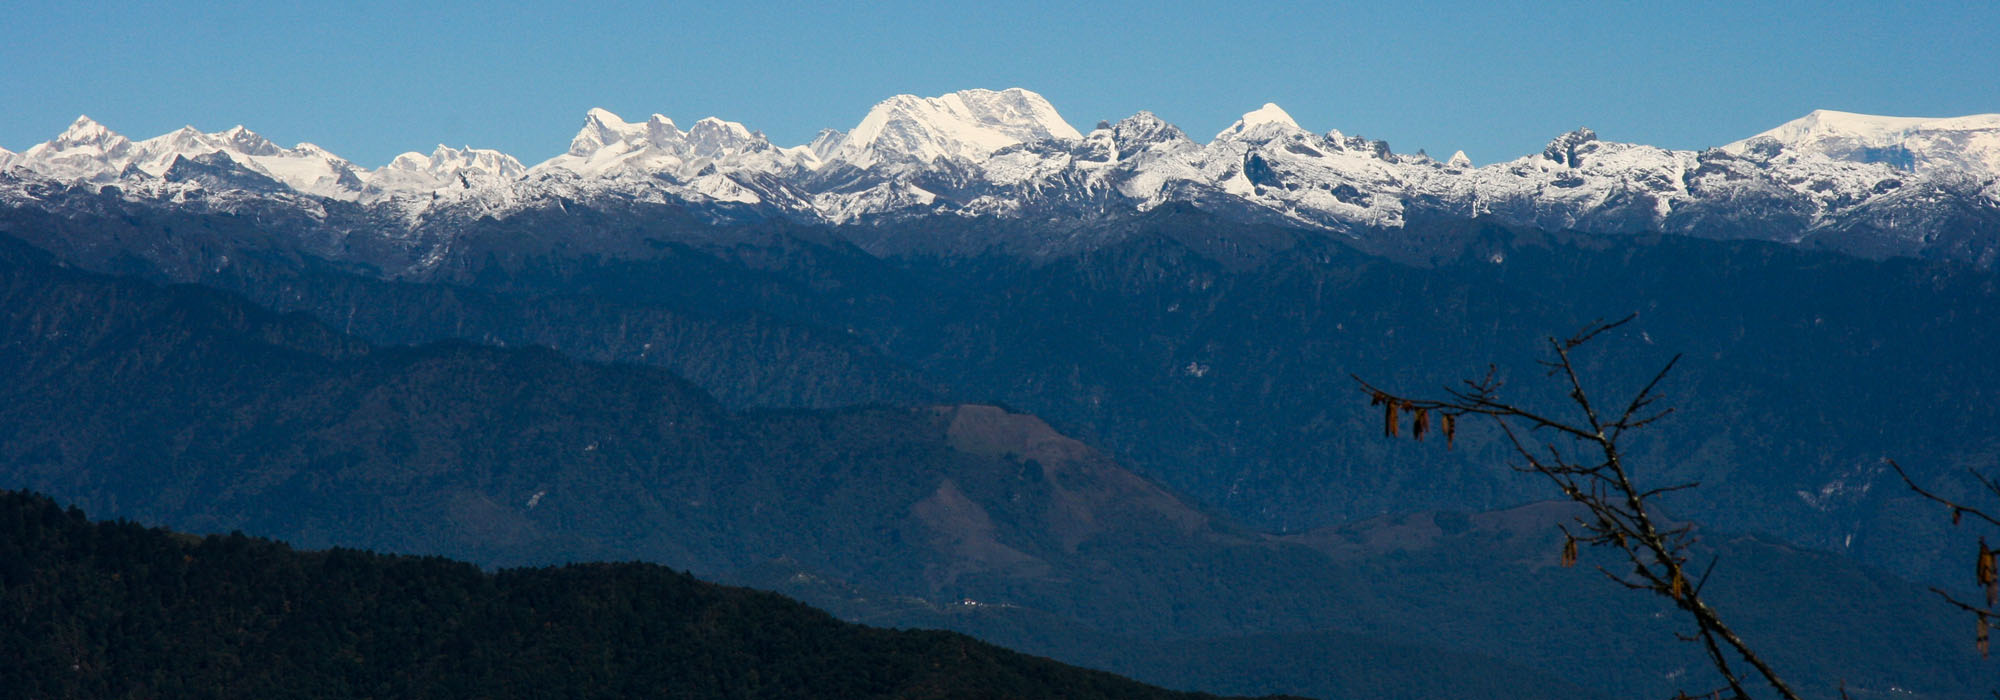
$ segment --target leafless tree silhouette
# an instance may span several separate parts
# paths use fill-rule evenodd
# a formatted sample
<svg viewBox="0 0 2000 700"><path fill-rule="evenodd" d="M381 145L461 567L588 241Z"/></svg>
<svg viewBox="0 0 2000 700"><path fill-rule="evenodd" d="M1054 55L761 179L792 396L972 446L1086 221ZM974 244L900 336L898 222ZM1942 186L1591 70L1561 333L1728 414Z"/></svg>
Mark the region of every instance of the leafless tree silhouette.
<svg viewBox="0 0 2000 700"><path fill-rule="evenodd" d="M1705 694L1747 698L1745 664L1781 697L1796 700L1798 696L1766 661L1732 630L1702 595L1715 564L1712 559L1698 574L1690 567L1690 548L1696 539L1688 525L1664 526L1649 501L1660 495L1699 486L1697 481L1648 488L1635 479L1621 452L1620 442L1629 432L1664 418L1674 409L1660 407L1660 386L1681 359L1678 355L1664 365L1641 390L1614 413L1604 411L1590 395L1572 354L1603 334L1632 321L1630 316L1612 323L1594 322L1566 339L1548 338L1547 376L1566 390L1574 418L1509 402L1500 396L1502 383L1491 366L1483 379L1463 381L1463 387L1445 387L1437 398L1421 398L1390 392L1354 376L1374 406L1383 407L1385 435L1400 436L1407 415L1410 437L1423 441L1435 419L1449 446L1454 441L1459 419L1469 416L1490 418L1522 461L1513 468L1545 477L1566 497L1587 510L1570 525L1561 526L1565 537L1560 563L1567 567L1576 564L1579 543L1614 550L1631 568L1623 573L1601 566L1597 570L1616 584L1669 598L1692 618L1696 631L1680 638L1700 644L1727 685Z"/></svg>
<svg viewBox="0 0 2000 700"><path fill-rule="evenodd" d="M1983 606L1956 596L1938 587L1930 589L1949 603L1971 614L1976 620L1975 643L1982 656L1989 654L1990 632L1995 622L2000 621L2000 607L1995 606L2000 600L2000 569L1996 569L1996 551L1988 546L1985 537L1980 537L1975 562L1976 584L1984 590L1985 601ZM1948 507L1954 525L1960 525L1968 515L1989 525L2000 527L2000 519L1978 508L1952 501L1917 484L1901 466L1893 460L1887 460L1909 488L1923 497ZM1984 490L2000 501L2000 482L1969 468L1967 473ZM1995 692L1996 698L2000 698L2000 692Z"/></svg>

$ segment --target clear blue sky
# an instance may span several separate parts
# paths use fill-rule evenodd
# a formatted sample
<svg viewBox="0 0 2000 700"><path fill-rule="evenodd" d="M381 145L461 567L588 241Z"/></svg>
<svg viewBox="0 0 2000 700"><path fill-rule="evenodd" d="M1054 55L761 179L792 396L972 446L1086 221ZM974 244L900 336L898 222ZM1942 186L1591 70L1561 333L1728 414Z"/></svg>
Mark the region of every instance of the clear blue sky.
<svg viewBox="0 0 2000 700"><path fill-rule="evenodd" d="M500 148L531 164L563 151L588 108L599 105L633 119L663 112L684 126L710 114L745 123L783 145L804 143L821 127L849 128L878 100L897 93L933 95L970 87L1024 87L1043 93L1079 130L1146 108L1204 141L1245 111L1276 101L1307 128L1386 139L1398 152L1425 149L1441 158L1462 147L1480 164L1535 152L1555 134L1586 124L1607 138L1691 149L1727 143L1819 108L1921 117L2000 112L2000 4L1987 0L1900 5L1886 2L1453 2L1333 3L1059 2L1007 3L887 2L522 3L501 1L117 3L27 0L0 9L0 145L17 151L52 137L80 112L138 139L190 124L209 132L242 123L285 145L309 140L368 167L440 143Z"/></svg>

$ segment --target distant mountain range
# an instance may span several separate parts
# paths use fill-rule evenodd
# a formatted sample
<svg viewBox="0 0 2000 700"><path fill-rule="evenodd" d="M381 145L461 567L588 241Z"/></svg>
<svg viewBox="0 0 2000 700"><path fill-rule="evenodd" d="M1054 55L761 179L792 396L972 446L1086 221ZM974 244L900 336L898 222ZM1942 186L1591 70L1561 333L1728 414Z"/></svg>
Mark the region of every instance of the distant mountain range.
<svg viewBox="0 0 2000 700"><path fill-rule="evenodd" d="M2000 455L2000 276L1996 271L2000 116L1933 120L1822 113L1701 153L1606 142L1581 129L1524 158L1488 165L1395 152L1379 141L1303 131L1277 106L1256 109L1204 144L1146 113L1078 132L1036 94L1016 89L887 99L852 129L786 148L729 121L627 120L593 109L566 153L531 167L499 152L439 147L370 170L307 144L285 149L242 128L131 140L84 118L55 140L0 159L0 489L35 488L109 517L510 565L633 557L790 594L856 621L946 628L1173 687L1371 697L1643 697L1705 687L1697 649L1673 643L1665 610L1553 563L1562 512L1516 472L1498 435L1469 424L1452 448L1387 439L1352 376L1419 392L1497 367L1513 400L1563 405L1535 368L1540 338L1636 312L1583 366L1592 384L1616 395L1684 352L1665 388L1678 413L1646 429L1628 454L1652 483L1703 482L1659 504L1711 534L1700 555L1721 557L1716 593L1818 695L1844 680L1854 697L1986 697L1994 667L1942 629L1963 621L1915 584L1958 585L1973 540L1883 468L1888 456L1955 498Z"/></svg>
<svg viewBox="0 0 2000 700"><path fill-rule="evenodd" d="M1511 225L1617 234L1652 232L1777 241L1870 256L1922 256L1992 266L2000 236L2000 114L1924 120L1818 111L1746 139L1699 152L1604 141L1587 128L1557 136L1542 153L1476 167L1460 153L1446 159L1393 152L1386 143L1343 134L1307 132L1276 104L1253 110L1204 144L1146 112L1079 133L1039 94L1018 89L968 90L932 98L900 95L881 102L848 131L825 130L809 144L781 148L742 124L705 117L684 130L662 114L632 123L601 109L590 110L567 152L530 168L499 151L438 147L429 154L410 152L377 169L363 168L309 143L285 149L240 126L213 134L188 128L136 142L82 116L57 138L19 153L0 152L0 203L38 207L51 186L114 187L121 198L184 210L234 212L275 207L292 209L331 236L373 236L407 243L408 251L394 260L371 260L396 274L421 273L467 221L536 209L647 203L686 208L716 222L774 218L845 225L944 215L1038 221L1039 236L975 241L856 237L874 252L978 252L994 248L1037 257L1099 246L1089 224L1178 201L1240 221L1264 221L1333 231L1381 249L1398 248L1397 231L1427 220L1485 219Z"/></svg>

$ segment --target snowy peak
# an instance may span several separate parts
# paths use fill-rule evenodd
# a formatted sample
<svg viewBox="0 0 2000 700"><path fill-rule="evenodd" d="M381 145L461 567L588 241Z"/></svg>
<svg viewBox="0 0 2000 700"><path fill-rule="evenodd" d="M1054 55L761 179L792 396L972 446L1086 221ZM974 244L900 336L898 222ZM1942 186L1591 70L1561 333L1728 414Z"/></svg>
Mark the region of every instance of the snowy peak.
<svg viewBox="0 0 2000 700"><path fill-rule="evenodd" d="M495 150L467 148L456 149L440 144L428 155L415 152L404 153L367 177L367 185L370 192L382 193L434 191L444 189L472 189L518 179L527 169L513 157Z"/></svg>
<svg viewBox="0 0 2000 700"><path fill-rule="evenodd" d="M102 181L114 178L131 159L133 145L130 140L86 116L80 116L54 139L32 147L12 159L13 163L56 179Z"/></svg>
<svg viewBox="0 0 2000 700"><path fill-rule="evenodd" d="M283 193L287 185L246 165L225 151L214 151L199 156L173 155L160 175L165 181L192 184L214 191L238 190L267 194Z"/></svg>
<svg viewBox="0 0 2000 700"><path fill-rule="evenodd" d="M1008 146L1049 139L1080 140L1082 135L1061 118L1053 106L1040 95L1017 87L1001 91L975 89L929 98L901 94L877 104L856 127L848 132L829 158L863 169L885 161L929 164L944 159L975 161Z"/></svg>
<svg viewBox="0 0 2000 700"><path fill-rule="evenodd" d="M804 147L818 158L823 159L829 158L842 144L846 137L845 132L830 128L823 129Z"/></svg>
<svg viewBox="0 0 2000 700"><path fill-rule="evenodd" d="M1583 164L1583 155L1591 151L1591 145L1598 141L1596 133L1589 128L1581 127L1575 130L1556 137L1545 148L1542 154L1543 158L1560 165L1572 168L1580 168Z"/></svg>
<svg viewBox="0 0 2000 700"><path fill-rule="evenodd" d="M223 132L203 133L191 126L185 126L175 131L136 143L132 160L127 165L154 176L163 176L180 156L193 160L215 153L224 153L242 157L238 161L247 161L253 156L269 157L283 155L283 150L263 137L239 125ZM303 152L297 155L327 155L316 147L310 147L310 152Z"/></svg>
<svg viewBox="0 0 2000 700"><path fill-rule="evenodd" d="M1109 130L1122 151L1131 151L1157 145L1191 141L1181 129L1161 119L1149 111L1141 111L1110 126Z"/></svg>
<svg viewBox="0 0 2000 700"><path fill-rule="evenodd" d="M191 152L206 148L216 148L208 139L208 135L201 132L190 124L179 129L143 142L154 148L173 150L184 152Z"/></svg>
<svg viewBox="0 0 2000 700"><path fill-rule="evenodd" d="M557 169L588 177L663 177L672 182L687 183L705 176L747 171L756 175L781 175L817 165L818 159L806 148L778 149L762 134L743 125L713 117L697 120L689 131L682 132L671 119L656 113L642 124L629 123L603 108L587 112L584 127L575 137L568 152L529 169L532 173Z"/></svg>
<svg viewBox="0 0 2000 700"><path fill-rule="evenodd" d="M257 133L239 125L226 131L189 138L184 135L190 128L143 142L145 154L143 168L170 163L176 155L198 160L203 156L220 153L253 172L280 182L298 192L346 199L357 196L361 188L361 170L346 160L310 143L301 143L289 149L281 147Z"/></svg>
<svg viewBox="0 0 2000 700"><path fill-rule="evenodd" d="M565 154L544 163L535 168L557 167L582 175L597 176L636 171L674 171L684 162L685 136L668 117L655 113L644 123L629 123L610 111L595 107L586 112L584 123Z"/></svg>
<svg viewBox="0 0 2000 700"><path fill-rule="evenodd" d="M428 159L432 171L447 169L459 171L474 170L509 178L517 177L526 171L524 166L512 156L493 149L477 149L469 147L454 149L439 144Z"/></svg>
<svg viewBox="0 0 2000 700"><path fill-rule="evenodd" d="M1214 141L1249 140L1262 140L1275 136L1304 131L1287 112L1274 103L1266 103L1262 107L1245 114L1230 126L1217 134Z"/></svg>
<svg viewBox="0 0 2000 700"><path fill-rule="evenodd" d="M223 143L225 150L249 156L278 156L284 150L271 141L241 125L237 125L226 131L213 135ZM325 152L309 144L300 144L303 150Z"/></svg>
<svg viewBox="0 0 2000 700"><path fill-rule="evenodd" d="M136 143L86 117L80 117L57 138L34 147L13 159L15 164L53 178L106 183L138 173L161 178L179 161L186 160L185 168L206 168L218 172L236 167L303 193L349 198L359 193L359 173L349 162L308 143L287 150L240 125L222 132L204 133L189 126ZM211 186L231 182L251 182L244 178L202 179L185 179Z"/></svg>
<svg viewBox="0 0 2000 700"><path fill-rule="evenodd" d="M686 134L686 140L695 154L712 158L740 151L769 148L770 144L760 133L754 132L740 123L727 121L714 117L707 117L696 122Z"/></svg>
<svg viewBox="0 0 2000 700"><path fill-rule="evenodd" d="M1898 117L1860 114L1829 110L1815 110L1807 115L1723 148L1738 155L1757 147L1768 151L1773 147L1797 155L1816 155L1839 161L1886 164L1902 169L1922 173L1945 169L1968 169L1991 175L2000 174L2000 113L1947 118Z"/></svg>
<svg viewBox="0 0 2000 700"><path fill-rule="evenodd" d="M655 145L665 145L674 144L684 140L686 134L677 128L676 124L671 119L656 113L649 117L642 129L643 138L648 143Z"/></svg>
<svg viewBox="0 0 2000 700"><path fill-rule="evenodd" d="M57 149L67 150L83 147L95 147L107 150L128 142L125 137L111 130L85 115L79 115L56 139L48 144Z"/></svg>
<svg viewBox="0 0 2000 700"><path fill-rule="evenodd" d="M1954 118L1901 117L1870 115L1821 109L1757 135L1794 145L1841 140L1884 145L1895 143L1921 132L1947 130L1961 131L2000 127L2000 115L1977 115Z"/></svg>
<svg viewBox="0 0 2000 700"><path fill-rule="evenodd" d="M660 114L652 114L645 123L629 123L610 111L600 108L587 111L583 127L572 141L568 155L590 158L604 150L622 148L628 151L649 147L670 146L680 143L685 137L672 120Z"/></svg>

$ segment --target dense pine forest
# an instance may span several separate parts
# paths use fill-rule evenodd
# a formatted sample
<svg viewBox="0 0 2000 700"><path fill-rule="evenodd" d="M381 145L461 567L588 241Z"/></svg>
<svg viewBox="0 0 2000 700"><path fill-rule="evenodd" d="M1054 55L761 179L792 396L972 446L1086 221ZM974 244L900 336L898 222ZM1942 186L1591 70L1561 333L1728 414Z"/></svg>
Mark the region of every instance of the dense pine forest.
<svg viewBox="0 0 2000 700"><path fill-rule="evenodd" d="M648 564L594 564L484 572L475 566L434 557L387 556L349 549L306 551L238 533L197 537L125 522L95 522L36 493L0 492L0 664L0 686L17 698L359 698L626 698L1199 698L1000 649L953 632L884 630L850 624L774 594L704 583L684 573Z"/></svg>

